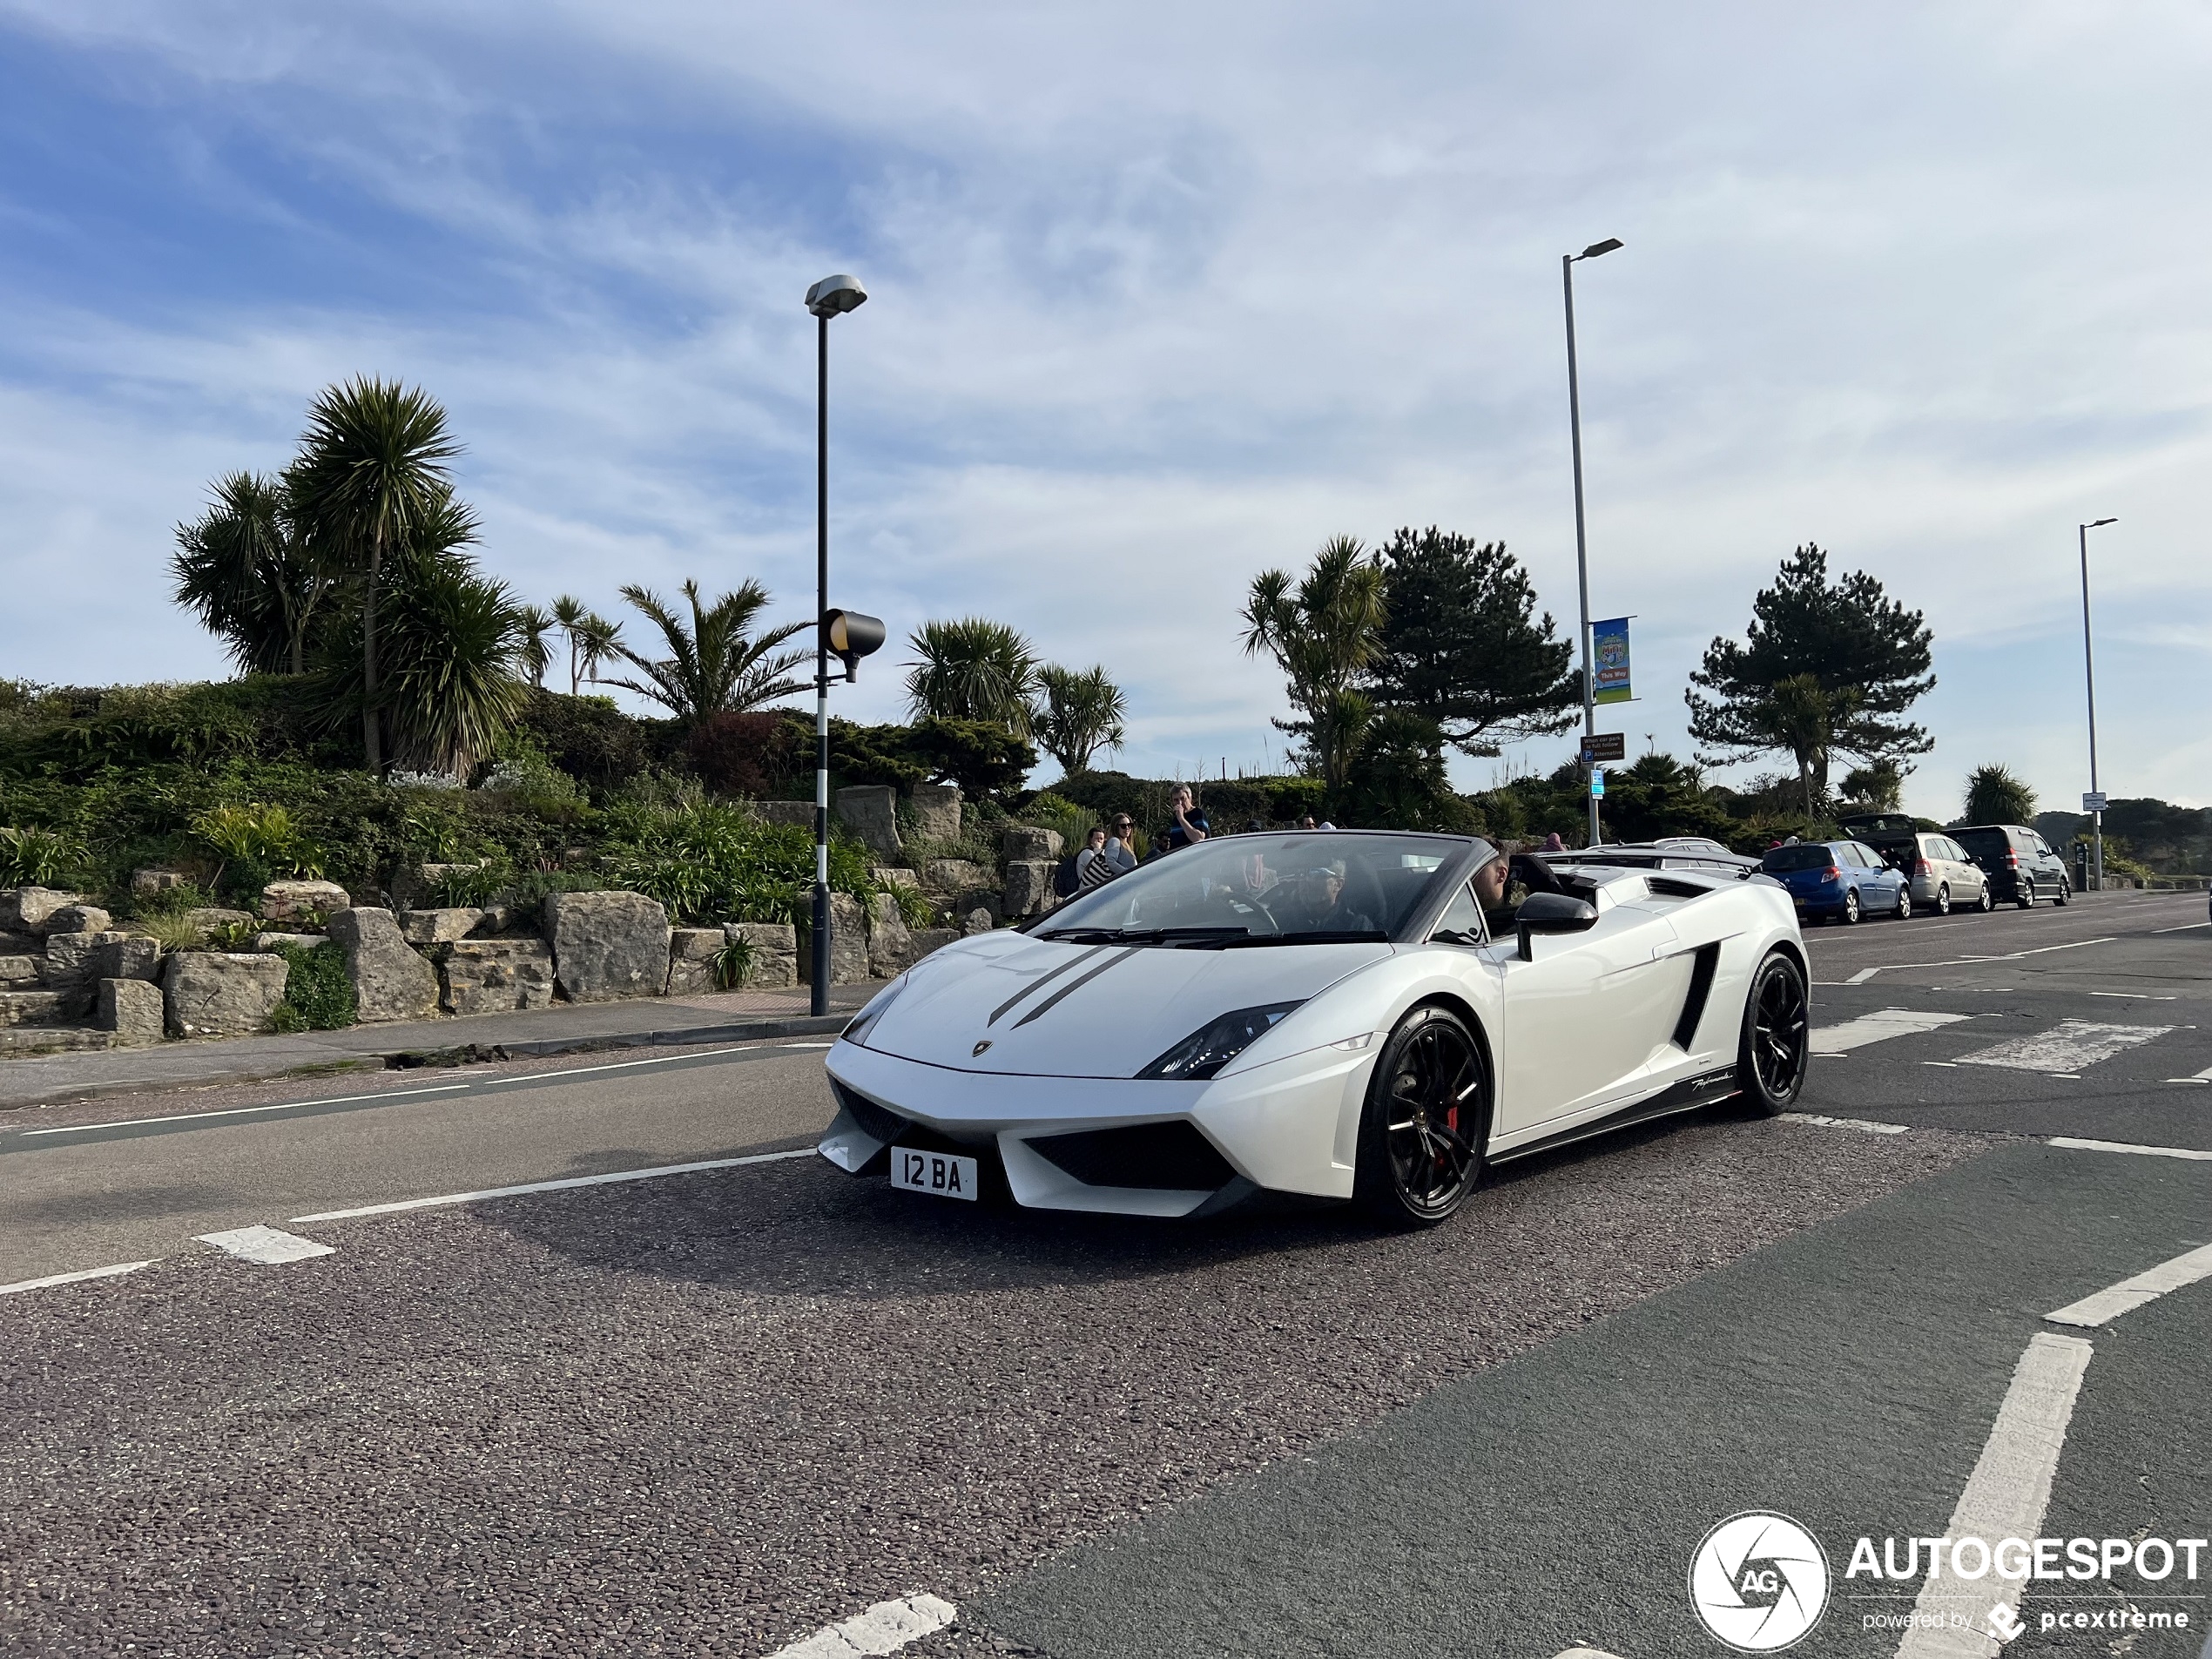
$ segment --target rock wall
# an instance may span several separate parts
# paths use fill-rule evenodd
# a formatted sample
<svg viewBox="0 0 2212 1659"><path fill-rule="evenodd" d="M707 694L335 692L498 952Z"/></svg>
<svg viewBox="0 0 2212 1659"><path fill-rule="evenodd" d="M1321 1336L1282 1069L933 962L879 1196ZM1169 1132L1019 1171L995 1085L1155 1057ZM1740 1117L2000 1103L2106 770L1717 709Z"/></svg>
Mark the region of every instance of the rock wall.
<svg viewBox="0 0 2212 1659"><path fill-rule="evenodd" d="M664 907L643 894L624 892L552 894L544 900L545 934L554 956L560 990L572 1001L594 1001L660 993L666 987L672 933Z"/></svg>

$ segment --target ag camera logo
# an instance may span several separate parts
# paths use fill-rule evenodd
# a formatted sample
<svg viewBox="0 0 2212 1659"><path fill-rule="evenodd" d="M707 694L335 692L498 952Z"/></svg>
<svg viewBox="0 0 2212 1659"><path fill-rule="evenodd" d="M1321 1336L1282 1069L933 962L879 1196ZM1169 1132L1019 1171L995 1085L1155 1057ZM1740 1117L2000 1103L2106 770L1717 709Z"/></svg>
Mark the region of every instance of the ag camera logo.
<svg viewBox="0 0 2212 1659"><path fill-rule="evenodd" d="M1733 1515L1712 1527L1693 1555L1689 1581L1689 1599L1702 1623L1715 1638L1739 1652L1764 1653L1787 1649L1812 1629L1827 1607L1831 1573L1824 1553L1811 1532L1791 1518L1770 1512L1752 1511Z"/></svg>

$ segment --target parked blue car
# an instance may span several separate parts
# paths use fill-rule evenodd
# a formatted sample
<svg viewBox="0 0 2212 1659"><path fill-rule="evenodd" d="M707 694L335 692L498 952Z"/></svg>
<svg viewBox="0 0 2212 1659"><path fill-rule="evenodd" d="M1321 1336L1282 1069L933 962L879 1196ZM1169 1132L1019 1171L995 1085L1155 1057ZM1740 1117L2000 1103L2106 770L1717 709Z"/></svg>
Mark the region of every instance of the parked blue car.
<svg viewBox="0 0 2212 1659"><path fill-rule="evenodd" d="M1862 916L1891 915L1904 921L1912 914L1909 877L1890 867L1872 848L1853 840L1824 843L1804 843L1770 849L1762 860L1762 870L1789 889L1800 917L1837 920L1847 925L1857 923Z"/></svg>

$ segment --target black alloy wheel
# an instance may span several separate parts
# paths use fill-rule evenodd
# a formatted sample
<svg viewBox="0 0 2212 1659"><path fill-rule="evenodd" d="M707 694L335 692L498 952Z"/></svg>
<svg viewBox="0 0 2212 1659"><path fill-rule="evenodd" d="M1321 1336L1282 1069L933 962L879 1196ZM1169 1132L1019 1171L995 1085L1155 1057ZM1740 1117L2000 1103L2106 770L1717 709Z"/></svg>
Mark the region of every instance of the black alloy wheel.
<svg viewBox="0 0 2212 1659"><path fill-rule="evenodd" d="M1755 1115L1770 1116L1789 1109L1802 1091L1811 1062L1809 1004L1804 977L1794 961L1782 951L1770 952L1754 975L1746 1003L1737 1075L1744 1106Z"/></svg>
<svg viewBox="0 0 2212 1659"><path fill-rule="evenodd" d="M1362 1120L1354 1196L1369 1212L1395 1227L1433 1227L1456 1213L1480 1177L1491 1120L1492 1094L1490 1070L1483 1051L1466 1024L1448 1010L1431 1006L1413 1009L1390 1035L1374 1069Z"/></svg>
<svg viewBox="0 0 2212 1659"><path fill-rule="evenodd" d="M1946 884L1939 887L1933 907L1934 912L1939 916L1946 916L1951 913L1952 906L1950 891Z"/></svg>
<svg viewBox="0 0 2212 1659"><path fill-rule="evenodd" d="M1858 890L1854 887L1847 892L1839 920L1844 926L1855 926L1860 921L1861 904Z"/></svg>
<svg viewBox="0 0 2212 1659"><path fill-rule="evenodd" d="M2018 907L2023 910L2033 909L2037 895L2035 884L2032 878L2023 876L2018 880L2015 902Z"/></svg>

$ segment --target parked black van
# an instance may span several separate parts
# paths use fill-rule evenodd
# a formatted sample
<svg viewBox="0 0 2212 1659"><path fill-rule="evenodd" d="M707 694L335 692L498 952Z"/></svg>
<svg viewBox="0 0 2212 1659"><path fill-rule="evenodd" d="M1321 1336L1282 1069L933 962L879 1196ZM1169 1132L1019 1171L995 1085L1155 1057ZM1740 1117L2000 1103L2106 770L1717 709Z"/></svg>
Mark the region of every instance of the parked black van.
<svg viewBox="0 0 2212 1659"><path fill-rule="evenodd" d="M1953 828L1946 832L1989 877L1996 897L2027 909L2040 897L2063 907L2071 898L2071 880L2064 861L2033 829L2015 824Z"/></svg>

